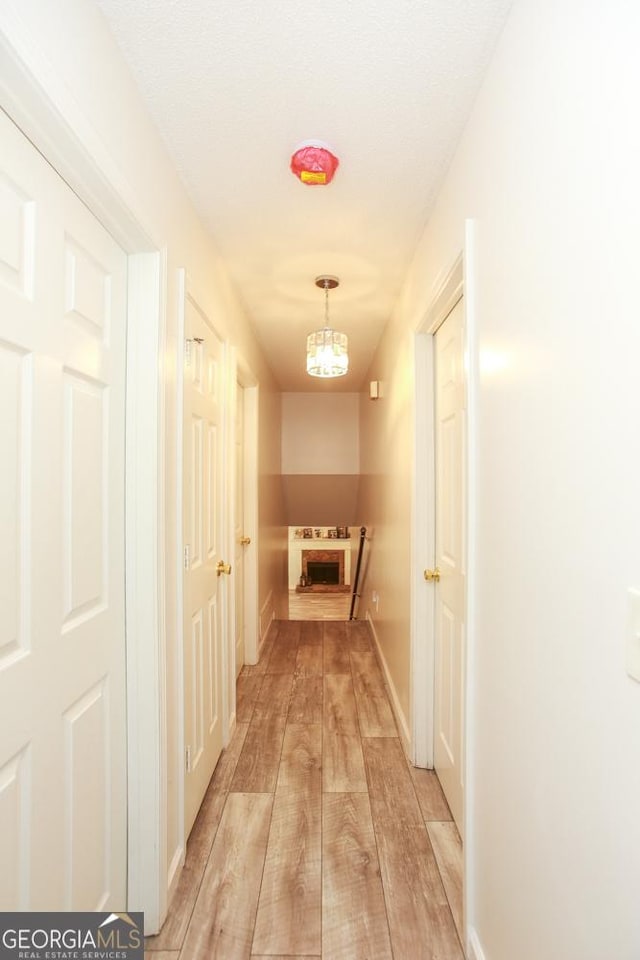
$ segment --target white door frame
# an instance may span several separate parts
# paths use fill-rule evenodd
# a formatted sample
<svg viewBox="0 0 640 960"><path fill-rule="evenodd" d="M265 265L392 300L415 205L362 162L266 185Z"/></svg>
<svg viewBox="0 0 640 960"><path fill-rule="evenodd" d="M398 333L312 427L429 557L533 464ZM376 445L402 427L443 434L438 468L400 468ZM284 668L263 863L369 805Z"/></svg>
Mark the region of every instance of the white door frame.
<svg viewBox="0 0 640 960"><path fill-rule="evenodd" d="M432 768L434 764L434 723L433 708L435 644L434 628L435 622L434 590L425 588L423 570L435 564L435 427L434 378L434 335L453 307L463 295L463 257L460 253L429 305L415 338L415 403L416 407L415 426L414 522L413 548L414 552L412 604L412 695L413 759L416 766Z"/></svg>
<svg viewBox="0 0 640 960"><path fill-rule="evenodd" d="M472 813L474 802L474 781L472 775L475 745L472 720L476 669L475 635L476 541L476 479L475 446L477 410L476 288L475 262L475 222L468 219L465 223L463 249L442 281L428 306L422 322L415 335L415 418L412 547L411 682L413 762L418 766L434 768L435 602L434 591L425 589L423 570L434 565L435 548L435 423L434 370L434 334L460 297L464 295L464 363L467 410L466 432L463 439L466 468L465 538L466 593L465 620L467 626L466 641L464 782L465 786L464 824L464 882L463 886L465 931L473 927L471 912L474 896L472 887L474 839Z"/></svg>
<svg viewBox="0 0 640 960"><path fill-rule="evenodd" d="M165 675L166 639L164 619L164 432L163 375L161 369L164 354L166 262L162 247L139 214L137 198L112 161L108 151L86 115L81 112L71 90L60 80L37 41L10 10L3 11L0 29L0 57L4 66L0 80L0 100L8 114L129 255L127 344L126 453L126 599L128 750L128 910L144 910L147 931L157 930L166 913L166 784Z"/></svg>
<svg viewBox="0 0 640 960"><path fill-rule="evenodd" d="M223 344L222 381L223 410L221 424L223 450L222 483L223 520L221 534L222 556L228 563L233 550L233 518L234 488L231 470L233 443L233 398L235 394L235 352L224 335L215 325L214 312L209 306L185 268L178 270L178 312L177 335L179 359L176 370L176 445L175 452L176 474L176 565L178 573L176 588L176 635L177 639L176 678L176 698L178 747L175 774L177 786L178 834L175 854L168 873L169 887L173 893L186 854L184 778L184 663L182 653L184 646L184 556L183 504L184 448L184 382L185 309L187 299L191 299L198 309L204 310L213 331ZM223 578L220 585L221 623L226 639L222 646L221 670L222 678L222 733L223 747L227 747L235 726L235 688L230 681L233 674L233 626L234 600L227 578Z"/></svg>
<svg viewBox="0 0 640 960"><path fill-rule="evenodd" d="M244 465L244 535L251 537L251 544L247 546L244 556L244 618L245 662L249 664L257 664L259 641L258 577L258 558L259 554L258 531L258 417L259 387L258 382L248 366L240 359L237 364L236 375L237 381L244 389L243 455Z"/></svg>

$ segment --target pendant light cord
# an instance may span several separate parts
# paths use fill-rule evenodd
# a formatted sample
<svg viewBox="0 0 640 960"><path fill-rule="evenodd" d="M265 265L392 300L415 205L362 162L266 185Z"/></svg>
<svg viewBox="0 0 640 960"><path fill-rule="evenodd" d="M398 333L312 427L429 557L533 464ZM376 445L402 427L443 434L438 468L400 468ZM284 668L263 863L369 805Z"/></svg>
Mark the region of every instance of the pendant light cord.
<svg viewBox="0 0 640 960"><path fill-rule="evenodd" d="M325 329L329 329L329 283L328 279L324 279L325 301Z"/></svg>

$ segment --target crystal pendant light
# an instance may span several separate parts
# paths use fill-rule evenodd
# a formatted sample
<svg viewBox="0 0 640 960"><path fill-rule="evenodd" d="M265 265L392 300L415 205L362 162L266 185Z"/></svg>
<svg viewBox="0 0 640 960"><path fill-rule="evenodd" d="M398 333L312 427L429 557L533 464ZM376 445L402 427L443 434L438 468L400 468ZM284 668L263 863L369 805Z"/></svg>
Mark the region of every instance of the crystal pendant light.
<svg viewBox="0 0 640 960"><path fill-rule="evenodd" d="M315 285L325 290L325 327L307 336L307 373L312 376L323 378L333 378L345 375L348 370L348 339L346 335L330 328L328 299L329 291L338 287L339 281L337 277L324 275L316 278Z"/></svg>

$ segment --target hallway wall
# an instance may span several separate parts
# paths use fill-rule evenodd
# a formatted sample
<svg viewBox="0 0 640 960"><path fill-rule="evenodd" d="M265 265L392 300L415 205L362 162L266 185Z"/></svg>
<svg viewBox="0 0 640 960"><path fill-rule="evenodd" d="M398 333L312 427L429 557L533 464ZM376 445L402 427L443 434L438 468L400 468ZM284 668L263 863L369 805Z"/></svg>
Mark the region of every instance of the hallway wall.
<svg viewBox="0 0 640 960"><path fill-rule="evenodd" d="M369 397L368 385L360 400L361 446L361 468L358 513L367 529L364 557L359 618L370 618L390 676L398 719L403 729L405 746L410 736L411 709L410 698L410 637L411 513L413 456L413 336L410 328L404 330L404 317L399 313L388 324L379 345L370 371L371 377L381 383L382 396L373 402Z"/></svg>
<svg viewBox="0 0 640 960"><path fill-rule="evenodd" d="M295 526L319 526L354 525L356 521L356 508L359 480L360 451L359 436L359 395L355 393L288 392L282 394L282 480L287 524Z"/></svg>
<svg viewBox="0 0 640 960"><path fill-rule="evenodd" d="M579 0L517 0L422 239L399 306L368 374L384 383L387 398L374 404L362 397L362 517L376 527L368 580L381 594L379 615L368 606L397 690L408 709L410 513L413 371L413 336L435 291L462 248L465 218L475 218L477 257L472 267L476 296L477 352L469 361L479 368L475 467L476 545L475 621L470 624L470 763L468 789L473 806L468 839L468 911L473 960L635 960L640 954L640 856L640 686L625 674L626 588L640 585L638 480L640 465L638 366L640 330L627 279L637 274L637 227L640 217L637 114L639 11L632 2L584 3ZM386 552L400 531L404 543L394 556Z"/></svg>
<svg viewBox="0 0 640 960"><path fill-rule="evenodd" d="M260 542L259 607L280 615L286 610L286 568L287 531L284 525L280 472L280 393L232 289L208 234L198 220L157 133L145 111L131 77L98 9L88 0L4 0L0 10L0 27L9 46L19 50L50 96L61 116L81 141L108 183L130 206L140 226L166 256L166 288L161 291L165 309L165 327L161 349L166 428L163 439L166 453L166 473L158 482L164 486L165 541L158 545L165 560L165 608L159 613L166 629L167 651L168 822L167 861L171 870L178 866L181 849L177 786L183 760L183 745L177 742L177 685L178 679L177 584L182 572L177 568L176 517L176 372L182 360L182 345L177 339L179 308L179 271L185 267L190 282L221 333L234 345L245 369L250 370L259 383L259 538Z"/></svg>

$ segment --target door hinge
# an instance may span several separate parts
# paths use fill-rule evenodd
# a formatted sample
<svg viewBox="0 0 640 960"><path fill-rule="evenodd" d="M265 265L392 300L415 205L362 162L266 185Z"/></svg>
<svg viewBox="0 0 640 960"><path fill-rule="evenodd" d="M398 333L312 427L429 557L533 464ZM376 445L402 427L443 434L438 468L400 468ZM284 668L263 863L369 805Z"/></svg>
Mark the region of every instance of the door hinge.
<svg viewBox="0 0 640 960"><path fill-rule="evenodd" d="M188 544L184 546L183 558L184 568L186 570L190 569L190 545Z"/></svg>
<svg viewBox="0 0 640 960"><path fill-rule="evenodd" d="M191 773L191 747L187 746L185 749L185 767L186 773Z"/></svg>

